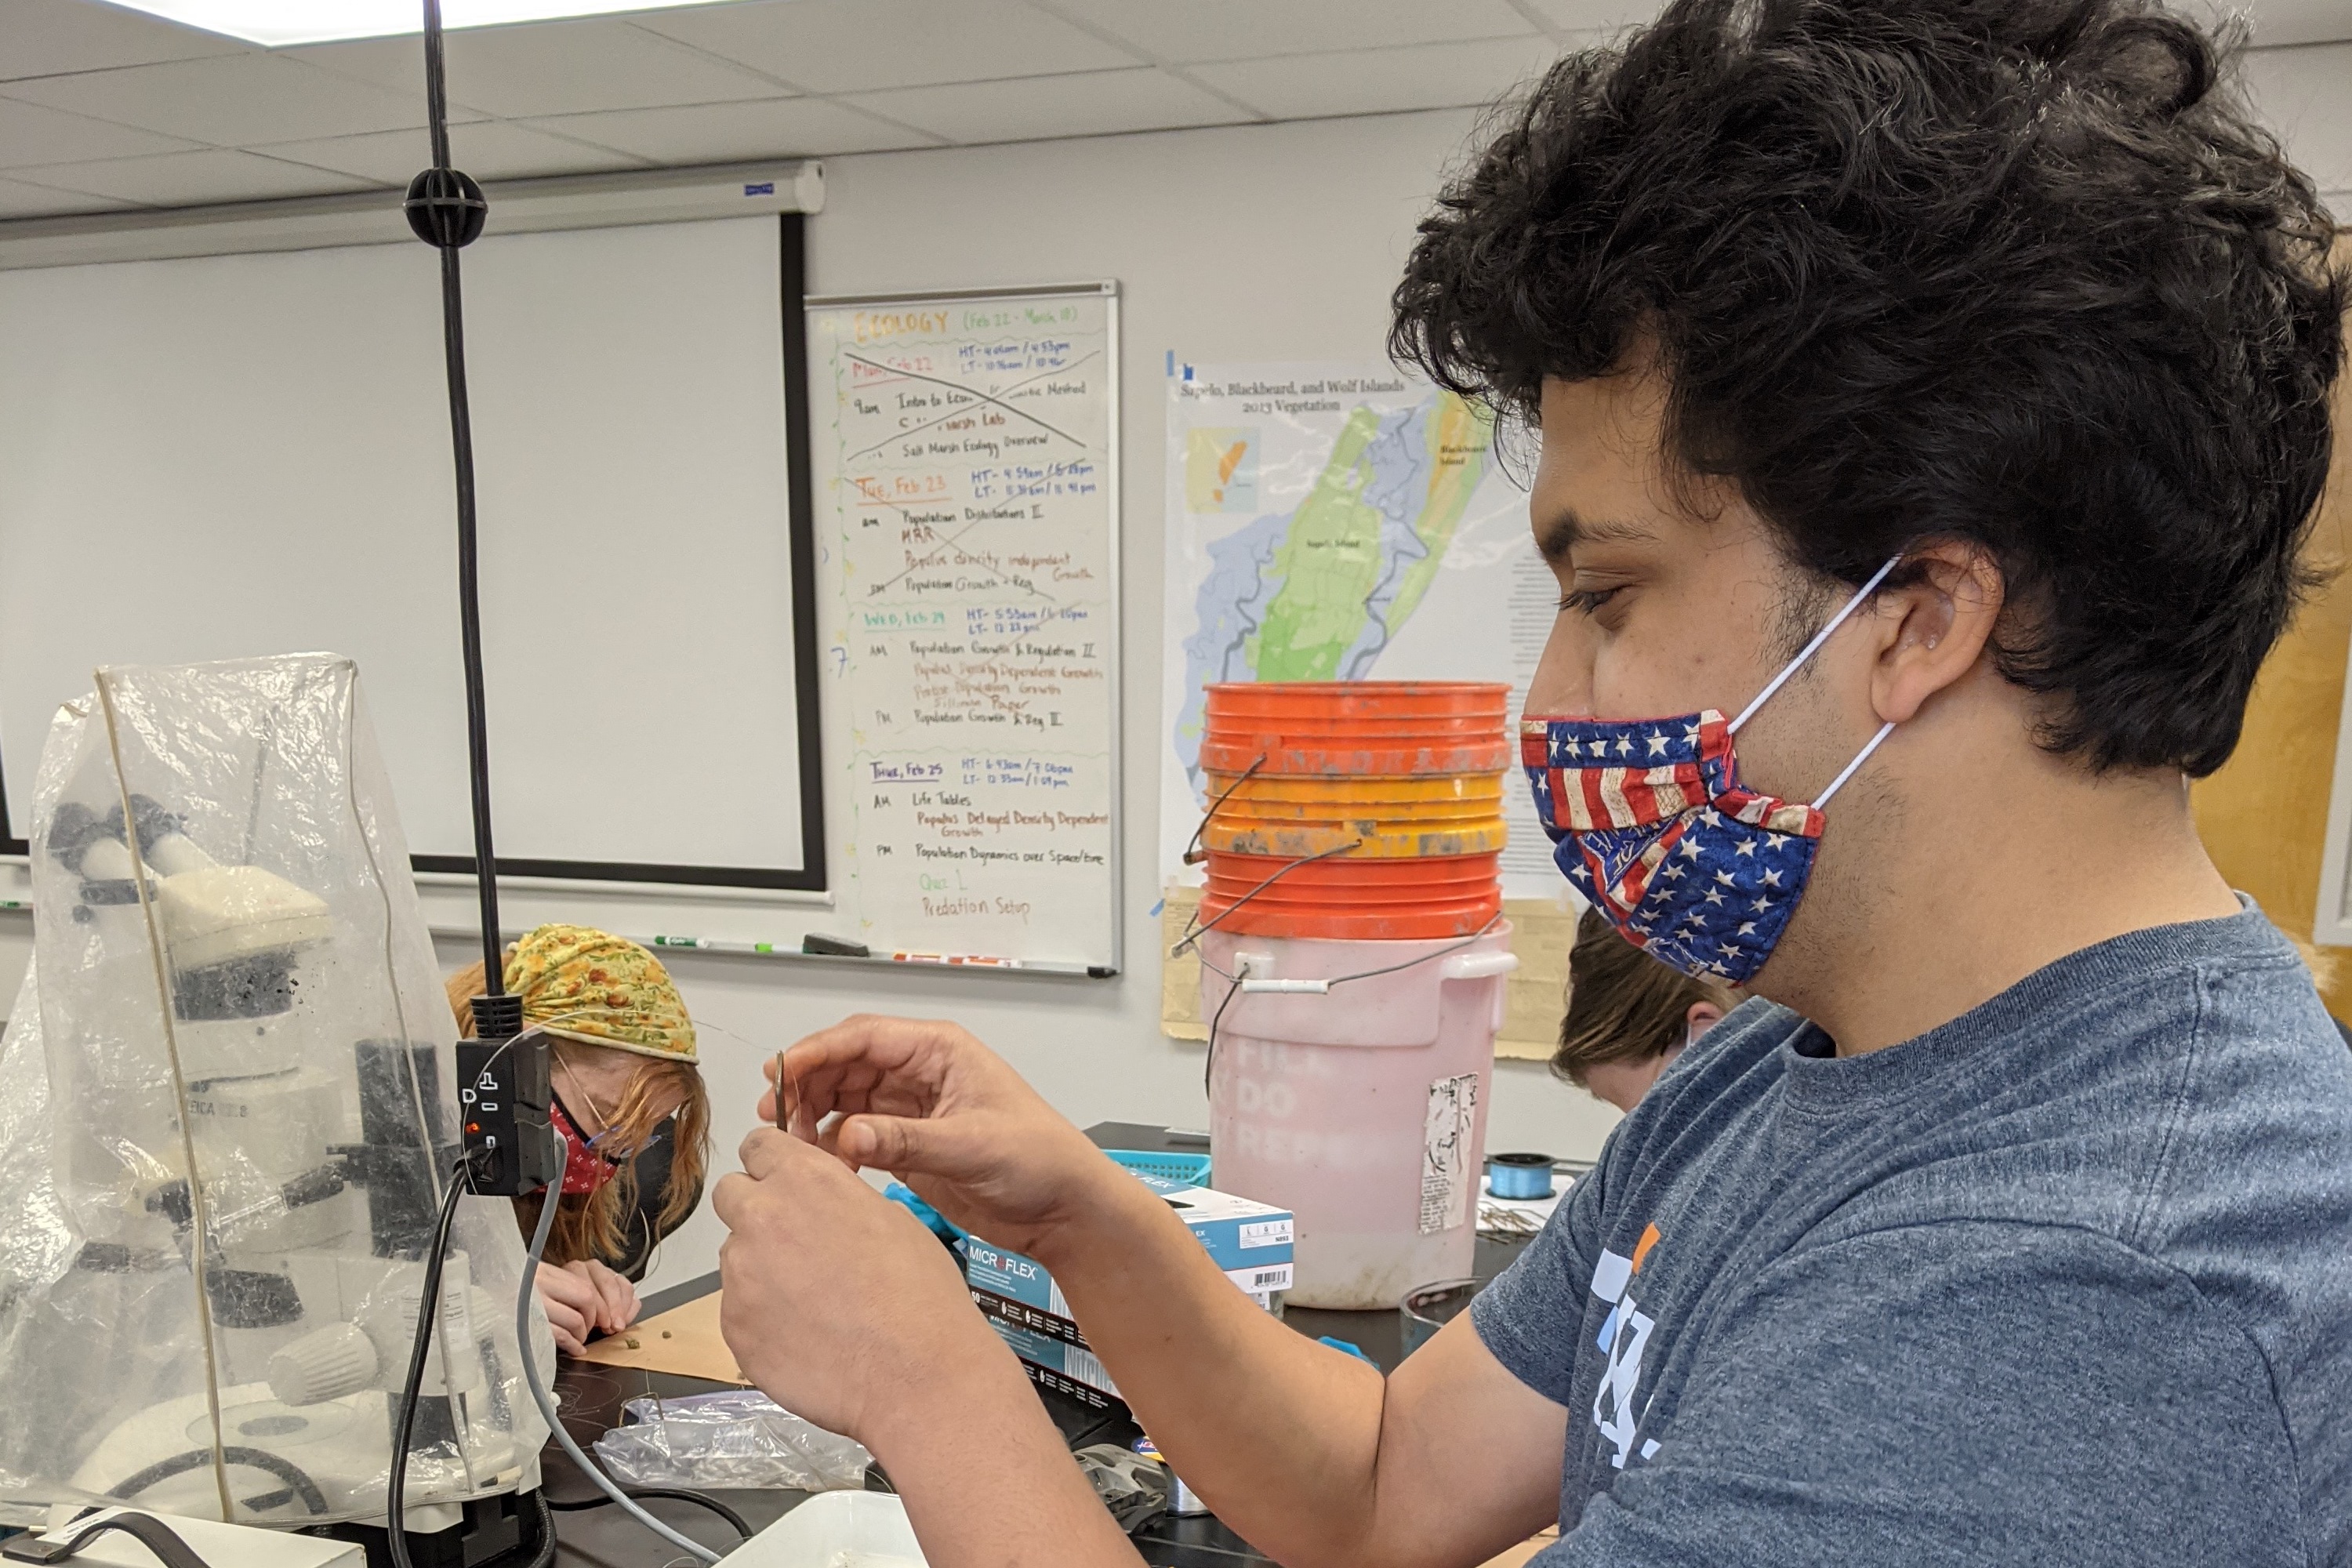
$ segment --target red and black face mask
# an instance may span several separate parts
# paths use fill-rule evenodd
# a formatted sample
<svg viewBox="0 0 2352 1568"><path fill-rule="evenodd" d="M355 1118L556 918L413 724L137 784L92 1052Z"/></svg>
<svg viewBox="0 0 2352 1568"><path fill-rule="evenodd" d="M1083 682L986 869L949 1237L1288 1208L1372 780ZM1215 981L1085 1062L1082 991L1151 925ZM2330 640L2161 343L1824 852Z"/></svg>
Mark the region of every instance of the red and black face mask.
<svg viewBox="0 0 2352 1568"><path fill-rule="evenodd" d="M587 1195L595 1192L615 1178L620 1163L599 1152L595 1147L608 1133L592 1140L584 1136L558 1095L551 1095L550 1120L564 1142L565 1163L561 1190L563 1195Z"/></svg>

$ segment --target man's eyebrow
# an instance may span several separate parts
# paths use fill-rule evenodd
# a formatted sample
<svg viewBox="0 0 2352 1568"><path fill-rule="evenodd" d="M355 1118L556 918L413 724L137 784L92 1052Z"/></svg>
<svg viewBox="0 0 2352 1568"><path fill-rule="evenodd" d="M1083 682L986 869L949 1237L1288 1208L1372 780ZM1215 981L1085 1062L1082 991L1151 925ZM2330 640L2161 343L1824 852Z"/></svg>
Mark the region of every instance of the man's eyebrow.
<svg viewBox="0 0 2352 1568"><path fill-rule="evenodd" d="M1547 561L1557 562L1566 557L1576 545L1609 542L1654 542L1656 534L1636 524L1622 521L1588 519L1562 507L1538 531L1537 541L1539 552Z"/></svg>

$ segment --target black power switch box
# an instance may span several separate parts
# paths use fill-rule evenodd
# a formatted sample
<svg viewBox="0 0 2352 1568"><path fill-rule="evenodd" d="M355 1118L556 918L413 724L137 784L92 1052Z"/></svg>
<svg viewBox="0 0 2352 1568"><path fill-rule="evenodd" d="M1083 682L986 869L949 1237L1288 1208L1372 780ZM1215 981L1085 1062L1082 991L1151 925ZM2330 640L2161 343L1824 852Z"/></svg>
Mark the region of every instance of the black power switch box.
<svg viewBox="0 0 2352 1568"><path fill-rule="evenodd" d="M562 1164L550 1124L551 1058L547 1037L534 1030L505 1040L463 1039L456 1046L462 1139L472 1172L471 1191L487 1195L527 1196L556 1183Z"/></svg>

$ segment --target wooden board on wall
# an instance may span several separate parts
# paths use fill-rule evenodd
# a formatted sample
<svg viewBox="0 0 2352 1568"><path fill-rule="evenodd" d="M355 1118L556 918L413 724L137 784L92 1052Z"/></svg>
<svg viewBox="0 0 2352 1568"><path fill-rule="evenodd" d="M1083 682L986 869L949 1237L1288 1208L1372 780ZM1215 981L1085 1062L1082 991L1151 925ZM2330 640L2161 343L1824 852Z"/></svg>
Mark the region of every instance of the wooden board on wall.
<svg viewBox="0 0 2352 1568"><path fill-rule="evenodd" d="M2331 576L2304 607L2264 666L2254 688L2239 747L2225 767L2192 786L2191 796L2200 834L2231 885L2252 896L2281 929L2307 942L2315 922L2352 625L2352 382L2340 380L2336 392L2334 463L2310 542L2310 561ZM2342 949L2321 949L2315 965L2323 996L2336 1016L2352 1019L2352 955L2339 959ZM2352 266L2352 238L2337 245L2338 262Z"/></svg>

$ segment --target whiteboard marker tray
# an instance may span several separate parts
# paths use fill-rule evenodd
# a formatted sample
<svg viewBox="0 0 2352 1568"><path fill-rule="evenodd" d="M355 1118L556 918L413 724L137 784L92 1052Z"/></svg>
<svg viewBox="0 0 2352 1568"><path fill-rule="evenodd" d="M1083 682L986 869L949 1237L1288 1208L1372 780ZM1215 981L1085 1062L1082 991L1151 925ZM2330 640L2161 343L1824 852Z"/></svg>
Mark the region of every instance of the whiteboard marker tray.
<svg viewBox="0 0 2352 1568"><path fill-rule="evenodd" d="M726 1556L730 1568L925 1568L924 1559L900 1499L885 1493L844 1490L818 1493Z"/></svg>

